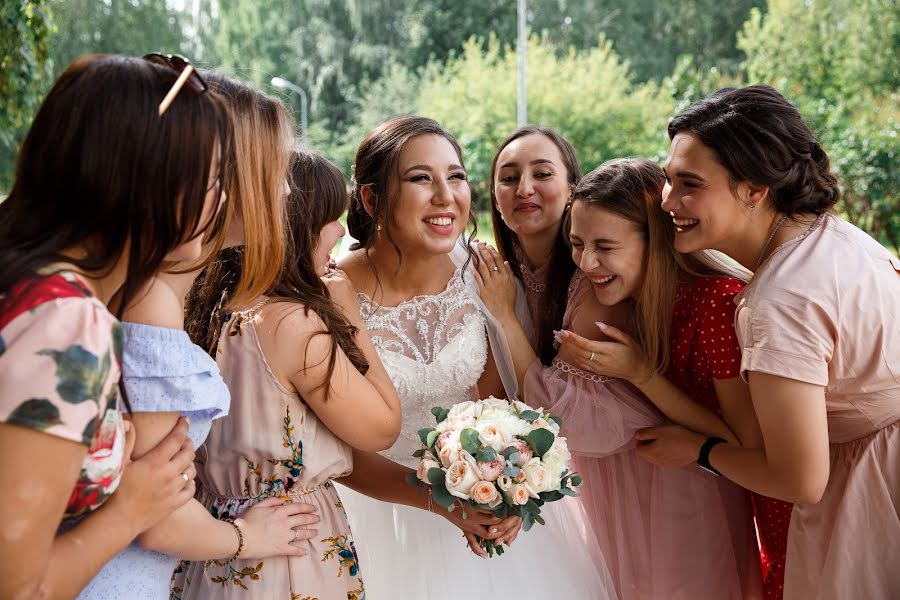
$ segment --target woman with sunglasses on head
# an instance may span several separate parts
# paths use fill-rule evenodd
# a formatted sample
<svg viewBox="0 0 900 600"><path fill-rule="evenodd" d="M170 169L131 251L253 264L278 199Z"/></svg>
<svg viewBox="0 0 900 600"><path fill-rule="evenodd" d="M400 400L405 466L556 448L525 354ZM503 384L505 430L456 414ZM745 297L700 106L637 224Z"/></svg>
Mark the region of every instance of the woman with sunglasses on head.
<svg viewBox="0 0 900 600"><path fill-rule="evenodd" d="M331 270L329 252L344 232L338 220L347 207L346 185L340 171L322 156L298 149L292 159L291 192L287 202L287 250L284 268L266 292L234 306L235 282L244 275L246 249L231 248L221 252L194 289L191 306L192 330L199 338L209 338L233 397L231 414L216 422L206 443L198 452L201 462L201 497L216 514L236 515L263 499L276 496L315 504L318 522L298 531L297 543L308 557L284 556L261 561L240 558L227 566L192 563L177 574L174 591L179 598L363 598L365 593L350 528L331 480L347 475L353 468L351 449L378 450L392 444L400 428L399 402L358 314L358 301L346 277ZM234 311L227 318L220 307L223 296Z"/></svg>
<svg viewBox="0 0 900 600"><path fill-rule="evenodd" d="M184 329L184 300L202 266L217 252L233 222L236 230L246 222L266 224L265 230L279 232L277 224L281 212L287 168L287 153L266 153L263 171L253 169L261 164L256 147L287 148L291 138L289 118L279 102L254 91L257 112L270 118L255 120L234 120L230 125L230 143L216 148L216 160L207 193L217 201L209 206L220 215L203 215L210 229L167 257L167 268L151 279L124 312L123 380L131 402L133 424L138 435L134 453L139 456L166 434L180 415L190 418L189 437L197 449L204 443L213 419L227 415L231 396L213 359L201 348L193 344ZM150 600L168 598L172 575L178 559L223 561L235 555L251 560L280 555L301 555L302 549L290 543L298 537L294 529L312 523L312 505L288 504L274 498L258 503L233 523L215 519L198 500L192 500L142 535L130 546L111 560L79 595L79 600L99 600L138 597ZM284 236L253 234L245 246L247 252L261 256L276 256L283 252ZM255 296L271 284L278 272L272 268L250 282L240 282L246 293ZM236 185L235 168L259 185L250 195ZM187 80L202 89L207 84L196 72ZM176 68L185 65L176 57L149 56L165 64L174 57ZM211 84L227 102L231 98L213 77Z"/></svg>
<svg viewBox="0 0 900 600"><path fill-rule="evenodd" d="M122 329L118 319L169 256L177 255L205 232L219 198L207 191L214 176L216 147L227 142L227 113L216 97L191 88L175 89L185 82L173 68L146 60L116 56L87 56L74 61L57 80L37 114L19 152L15 182L9 197L0 204L0 447L5 460L0 475L0 519L4 538L0 548L0 594L3 598L74 597L111 556L190 499L194 492L193 448L187 437L187 421L180 419L156 446L128 464L136 437L120 413Z"/></svg>
<svg viewBox="0 0 900 600"><path fill-rule="evenodd" d="M687 463L702 459L727 478L755 492L794 502L788 530L784 598L897 598L900 591L900 427L900 345L895 341L900 314L900 261L870 237L830 212L841 194L827 155L796 109L772 87L757 85L739 89L724 89L686 108L669 123L671 146L665 167L667 179L662 206L674 219L676 248L683 253L711 247L726 253L755 274L738 299L736 326L742 353L740 373L747 380L763 440L759 447L742 447L672 426L646 431L648 459L667 464Z"/></svg>

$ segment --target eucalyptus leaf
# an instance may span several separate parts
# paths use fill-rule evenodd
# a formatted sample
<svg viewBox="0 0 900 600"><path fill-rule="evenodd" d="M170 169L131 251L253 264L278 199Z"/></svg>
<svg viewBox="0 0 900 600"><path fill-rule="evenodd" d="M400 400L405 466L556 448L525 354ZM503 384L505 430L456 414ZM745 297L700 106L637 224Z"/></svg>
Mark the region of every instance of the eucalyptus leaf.
<svg viewBox="0 0 900 600"><path fill-rule="evenodd" d="M509 476L515 478L521 473L521 469L513 465L507 465L504 469L504 473Z"/></svg>
<svg viewBox="0 0 900 600"><path fill-rule="evenodd" d="M555 439L555 435L550 431L543 428L532 431L528 436L528 438L533 441L535 454L540 457L543 457L546 452L551 448Z"/></svg>
<svg viewBox="0 0 900 600"><path fill-rule="evenodd" d="M533 422L541 417L540 413L532 410L526 410L521 413L520 416L522 419L530 423Z"/></svg>
<svg viewBox="0 0 900 600"><path fill-rule="evenodd" d="M425 448L421 448L414 452L412 456L416 458L420 458L424 456L426 450Z"/></svg>
<svg viewBox="0 0 900 600"><path fill-rule="evenodd" d="M482 449L475 457L476 461L483 462L491 462L497 459L498 456L496 451L491 447L488 446Z"/></svg>
<svg viewBox="0 0 900 600"><path fill-rule="evenodd" d="M436 440L439 436L439 434L436 430L432 430L432 431L428 433L426 439L425 443L428 448L433 448Z"/></svg>
<svg viewBox="0 0 900 600"><path fill-rule="evenodd" d="M482 446L478 431L471 428L465 428L460 434L460 442L463 450L473 455L479 452Z"/></svg>

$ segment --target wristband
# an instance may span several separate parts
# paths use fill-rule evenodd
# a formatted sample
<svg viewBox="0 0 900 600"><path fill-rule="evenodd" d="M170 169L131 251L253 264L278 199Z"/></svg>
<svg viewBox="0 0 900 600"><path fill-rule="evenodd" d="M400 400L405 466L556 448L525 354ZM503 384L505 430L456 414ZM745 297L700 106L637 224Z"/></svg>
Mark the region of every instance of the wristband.
<svg viewBox="0 0 900 600"><path fill-rule="evenodd" d="M708 437L705 441L701 448L696 462L703 469L717 476L721 476L721 473L709 463L709 455L713 447L722 443L727 443L727 440L717 437Z"/></svg>
<svg viewBox="0 0 900 600"><path fill-rule="evenodd" d="M224 561L216 559L207 560L204 564L204 571L209 568L210 564L214 564L220 566L228 566L235 560L239 558L244 548L244 537L241 529L234 520L229 519L225 519L225 522L229 523L234 529L238 538L238 547L234 555Z"/></svg>

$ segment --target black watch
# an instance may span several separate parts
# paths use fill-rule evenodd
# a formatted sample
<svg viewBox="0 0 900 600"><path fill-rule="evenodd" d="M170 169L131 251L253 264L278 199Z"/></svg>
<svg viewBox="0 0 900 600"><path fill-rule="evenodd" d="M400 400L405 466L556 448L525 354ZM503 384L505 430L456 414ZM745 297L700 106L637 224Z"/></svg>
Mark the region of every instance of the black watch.
<svg viewBox="0 0 900 600"><path fill-rule="evenodd" d="M705 441L701 448L696 462L703 469L717 476L721 476L721 473L709 463L709 455L713 447L722 443L727 443L727 440L717 437L708 437Z"/></svg>

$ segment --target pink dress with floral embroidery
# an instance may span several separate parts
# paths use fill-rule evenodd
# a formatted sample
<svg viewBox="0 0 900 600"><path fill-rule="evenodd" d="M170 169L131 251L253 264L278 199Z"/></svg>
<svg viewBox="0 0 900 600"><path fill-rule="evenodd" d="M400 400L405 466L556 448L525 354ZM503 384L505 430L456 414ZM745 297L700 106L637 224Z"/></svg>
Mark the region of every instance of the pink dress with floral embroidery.
<svg viewBox="0 0 900 600"><path fill-rule="evenodd" d="M9 294L0 299L0 423L24 427L82 444L88 449L80 473L65 510L61 527L71 526L75 520L98 508L115 490L121 478L124 459L124 429L119 407L117 383L120 377L120 361L122 338L119 321L74 276L59 274L48 275L32 274L15 285Z"/></svg>

